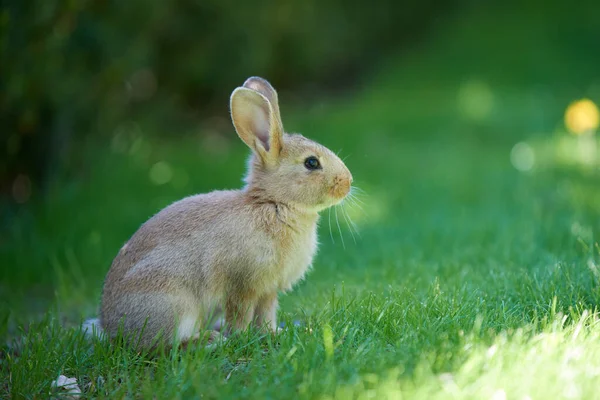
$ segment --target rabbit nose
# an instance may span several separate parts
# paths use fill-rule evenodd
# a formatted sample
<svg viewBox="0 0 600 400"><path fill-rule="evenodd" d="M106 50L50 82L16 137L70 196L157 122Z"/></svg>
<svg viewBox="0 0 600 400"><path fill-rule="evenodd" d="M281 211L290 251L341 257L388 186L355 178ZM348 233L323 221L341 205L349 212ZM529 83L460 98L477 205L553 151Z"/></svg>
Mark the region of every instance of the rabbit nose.
<svg viewBox="0 0 600 400"><path fill-rule="evenodd" d="M331 195L334 197L339 199L344 197L350 192L352 177L348 175L339 175L335 177L333 186L331 189Z"/></svg>

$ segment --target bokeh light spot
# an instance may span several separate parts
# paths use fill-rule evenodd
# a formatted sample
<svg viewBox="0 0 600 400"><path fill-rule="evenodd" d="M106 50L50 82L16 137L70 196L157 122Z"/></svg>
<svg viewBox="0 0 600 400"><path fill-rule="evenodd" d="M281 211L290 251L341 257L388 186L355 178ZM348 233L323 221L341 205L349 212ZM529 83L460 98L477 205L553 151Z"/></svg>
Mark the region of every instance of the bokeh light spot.
<svg viewBox="0 0 600 400"><path fill-rule="evenodd" d="M162 185L170 182L173 177L173 171L170 165L163 161L161 161L154 164L151 168L149 174L150 179L154 184L158 185Z"/></svg>
<svg viewBox="0 0 600 400"><path fill-rule="evenodd" d="M114 132L113 137L111 141L111 148L113 152L118 153L127 153L133 145L142 135L141 129L137 123L131 121L122 124L117 127Z"/></svg>
<svg viewBox="0 0 600 400"><path fill-rule="evenodd" d="M583 134L576 137L571 137L563 135L558 140L555 147L557 159L561 164L588 168L590 167L594 168L597 164L598 156L598 145L595 135Z"/></svg>
<svg viewBox="0 0 600 400"><path fill-rule="evenodd" d="M534 167L535 163L535 154L531 146L524 142L520 142L514 145L510 153L510 161L514 168L520 171L524 172L529 171Z"/></svg>
<svg viewBox="0 0 600 400"><path fill-rule="evenodd" d="M484 82L477 80L470 80L462 85L459 90L457 99L459 110L466 118L476 121L482 121L486 119L490 116L494 106L494 95L489 85Z"/></svg>
<svg viewBox="0 0 600 400"><path fill-rule="evenodd" d="M571 232L575 237L583 240L588 243L592 243L594 237L592 227L583 225L577 221L573 221L571 225Z"/></svg>
<svg viewBox="0 0 600 400"><path fill-rule="evenodd" d="M128 143L126 135L121 131L118 131L113 137L111 141L111 148L113 152L118 153L125 153L127 150Z"/></svg>
<svg viewBox="0 0 600 400"><path fill-rule="evenodd" d="M99 245L101 242L101 236L99 232L97 231L92 231L89 236L89 240L92 245Z"/></svg>
<svg viewBox="0 0 600 400"><path fill-rule="evenodd" d="M593 132L597 129L600 123L600 113L595 103L588 99L582 99L570 104L566 110L564 118L567 129L574 134L581 134Z"/></svg>

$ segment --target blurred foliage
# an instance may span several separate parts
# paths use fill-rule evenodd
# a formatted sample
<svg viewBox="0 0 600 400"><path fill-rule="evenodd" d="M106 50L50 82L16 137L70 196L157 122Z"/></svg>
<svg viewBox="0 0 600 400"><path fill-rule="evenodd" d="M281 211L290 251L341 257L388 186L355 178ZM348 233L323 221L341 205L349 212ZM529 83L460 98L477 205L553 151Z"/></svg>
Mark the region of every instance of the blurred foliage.
<svg viewBox="0 0 600 400"><path fill-rule="evenodd" d="M447 7L434 6L434 0L397 2L390 0L380 1L375 8L335 0L304 0L239 2L230 0L177 0L168 2L155 0L67 0L52 2L40 0L5 0L0 7L0 23L2 71L0 78L0 122L3 128L0 138L0 193L11 194L10 198L25 199L58 168L67 166L71 170L78 170L84 163L72 145L79 140L101 141L112 134L118 122L140 114L151 115L152 124L163 125L165 133L173 134L173 130L203 114L216 102L222 106L233 87L250 75L259 74L266 76L281 87L300 86L310 82L346 83L358 71L371 67L384 51L423 30L424 25Z"/></svg>

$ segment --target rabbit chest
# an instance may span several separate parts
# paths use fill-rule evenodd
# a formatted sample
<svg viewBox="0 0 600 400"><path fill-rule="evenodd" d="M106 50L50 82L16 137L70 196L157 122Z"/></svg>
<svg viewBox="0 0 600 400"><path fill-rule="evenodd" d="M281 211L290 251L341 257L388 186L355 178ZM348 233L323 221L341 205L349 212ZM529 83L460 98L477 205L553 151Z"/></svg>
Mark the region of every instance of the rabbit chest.
<svg viewBox="0 0 600 400"><path fill-rule="evenodd" d="M278 244L279 261L276 267L278 280L277 285L279 290L286 291L290 290L294 284L303 278L306 272L310 267L318 246L317 235L317 229L316 224L299 231L288 232Z"/></svg>

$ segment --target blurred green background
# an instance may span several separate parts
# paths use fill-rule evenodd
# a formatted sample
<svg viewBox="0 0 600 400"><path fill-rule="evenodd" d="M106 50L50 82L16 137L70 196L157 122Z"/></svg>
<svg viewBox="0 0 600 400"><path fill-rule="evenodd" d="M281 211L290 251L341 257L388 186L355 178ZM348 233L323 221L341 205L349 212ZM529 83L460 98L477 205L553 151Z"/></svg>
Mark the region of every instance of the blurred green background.
<svg viewBox="0 0 600 400"><path fill-rule="evenodd" d="M598 142L600 90L600 7L599 1L517 0L421 0L356 2L301 0L284 1L153 0L5 0L0 3L0 339L0 398L46 397L59 374L77 378L86 397L352 398L351 394L385 398L387 379L410 398L569 398L597 398L598 364L598 305L600 301L600 153ZM248 151L229 122L228 95L251 75L266 77L278 89L284 126L290 132L300 132L339 153L354 175L358 200L323 213L320 226L320 248L309 276L291 293L281 297L279 319L289 324L299 320L302 326L285 331L274 343L244 336L211 354L201 351L180 359L177 354L150 362L108 344L87 346L76 328L84 318L96 315L103 279L117 251L146 219L173 201L192 194L241 186Z"/></svg>
<svg viewBox="0 0 600 400"><path fill-rule="evenodd" d="M355 245L344 222L341 228L323 221L324 252L319 260L336 264L317 277L332 284L341 280L386 284L396 278L397 269L376 269L377 262L395 257L383 243L393 247L405 243L408 254L427 254L440 258L460 244L477 246L496 241L499 229L519 243L519 235L539 228L537 239L550 242L577 241L583 236L570 234L576 221L593 249L600 211L596 131L600 98L600 7L593 1L570 4L560 1L382 1L363 4L333 0L267 1L130 0L4 1L0 7L0 93L1 299L12 311L20 307L42 311L53 296L75 305L69 309L76 316L93 313L103 277L120 245L153 213L182 196L213 189L239 187L247 150L235 134L228 117L228 95L250 75L267 77L279 91L284 123L289 131L299 131L342 153L364 192L362 210L346 210L363 232ZM559 218L565 232L543 230L544 220ZM454 244L439 245L440 235L450 238L462 229ZM508 218L515 218L521 230L501 225ZM522 222L519 215L537 215L537 222ZM348 274L343 263L363 265ZM481 237L473 224L486 231ZM338 247L344 236L346 249Z"/></svg>

